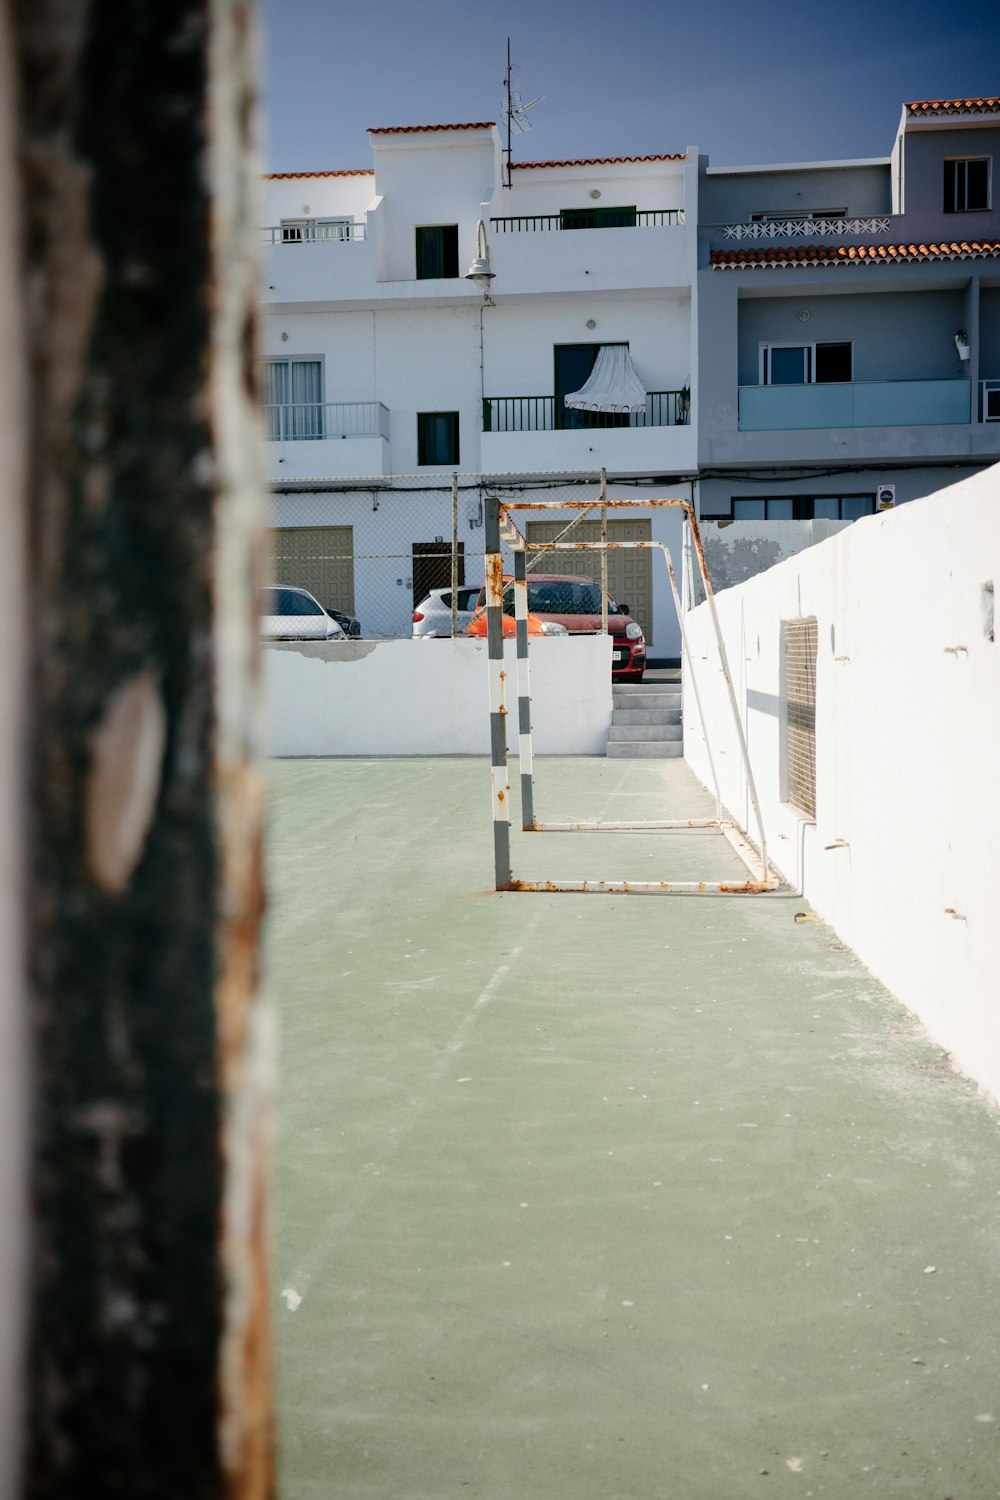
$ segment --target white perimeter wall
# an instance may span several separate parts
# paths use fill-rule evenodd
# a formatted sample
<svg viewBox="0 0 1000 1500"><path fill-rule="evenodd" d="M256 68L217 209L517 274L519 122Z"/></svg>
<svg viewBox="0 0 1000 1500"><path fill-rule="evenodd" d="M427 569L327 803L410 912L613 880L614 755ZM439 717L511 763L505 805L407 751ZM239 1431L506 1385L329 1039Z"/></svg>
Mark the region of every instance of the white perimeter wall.
<svg viewBox="0 0 1000 1500"><path fill-rule="evenodd" d="M446 639L373 642L271 644L263 652L271 722L271 753L277 756L380 756L488 754L491 746L486 642ZM612 707L610 637L539 639L530 643L534 750L547 754L605 754ZM516 752L518 716L514 642L505 642L509 749Z"/></svg>
<svg viewBox="0 0 1000 1500"><path fill-rule="evenodd" d="M989 585L1000 581L1000 465L904 508L858 522L844 532L717 597L773 860L881 981L918 1015L963 1070L1000 1099L1000 924L997 913L1000 836L1000 645L988 638ZM781 800L779 622L811 616L818 618L817 705L817 814L814 824ZM724 803L753 835L755 831L705 604L686 617L693 658L685 669L685 757L708 785L712 779L692 692L692 669L699 678Z"/></svg>

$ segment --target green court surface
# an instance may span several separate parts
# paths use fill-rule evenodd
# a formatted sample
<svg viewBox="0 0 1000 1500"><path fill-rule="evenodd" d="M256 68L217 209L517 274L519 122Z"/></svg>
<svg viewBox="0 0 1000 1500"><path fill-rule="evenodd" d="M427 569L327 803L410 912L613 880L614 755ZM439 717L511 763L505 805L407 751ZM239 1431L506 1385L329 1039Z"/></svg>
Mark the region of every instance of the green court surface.
<svg viewBox="0 0 1000 1500"><path fill-rule="evenodd" d="M285 761L271 766L271 970L281 1035L272 1226L282 1500L731 1500L770 1495L971 1500L1000 1496L1000 1119L824 923L793 921L806 903L789 892L749 898L494 893L488 763L460 759ZM522 878L745 879L745 868L716 831L679 834L514 834L513 869ZM684 763L553 759L539 765L539 814L548 819L704 816L715 809Z"/></svg>

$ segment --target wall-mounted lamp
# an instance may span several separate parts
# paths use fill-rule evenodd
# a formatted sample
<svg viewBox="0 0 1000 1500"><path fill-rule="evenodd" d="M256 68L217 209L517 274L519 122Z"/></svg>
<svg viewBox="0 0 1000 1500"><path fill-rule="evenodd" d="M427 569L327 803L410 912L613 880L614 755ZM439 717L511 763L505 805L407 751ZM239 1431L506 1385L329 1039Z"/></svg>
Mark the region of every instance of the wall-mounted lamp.
<svg viewBox="0 0 1000 1500"><path fill-rule="evenodd" d="M490 266L486 227L484 221L480 219L477 225L477 255L464 277L488 294L490 282L496 277Z"/></svg>

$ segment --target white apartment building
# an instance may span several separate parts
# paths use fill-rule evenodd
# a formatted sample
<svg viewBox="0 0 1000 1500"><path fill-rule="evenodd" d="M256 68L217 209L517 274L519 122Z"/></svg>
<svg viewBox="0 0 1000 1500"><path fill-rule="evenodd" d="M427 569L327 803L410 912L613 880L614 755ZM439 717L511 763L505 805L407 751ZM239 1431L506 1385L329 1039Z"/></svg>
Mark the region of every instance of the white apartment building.
<svg viewBox="0 0 1000 1500"><path fill-rule="evenodd" d="M458 472L458 526L465 582L482 579L482 495L519 489L549 500L597 492L597 472L606 468L609 498L633 502L628 510L611 512L610 539L662 539L679 557L680 512L643 508L649 497L690 496L697 468L695 289L697 282L697 151L651 157L513 163L508 187L497 129L488 123L371 129L372 169L272 176L265 181L263 375L269 479L273 488L277 577L309 586L325 604L359 616L364 635L407 635L414 603L432 582L447 583L452 525L452 474ZM679 633L659 553L611 553L610 590L644 624L653 660L679 657ZM615 414L570 409L564 399L609 373L633 392L644 409ZM544 571L594 572L593 554L564 554ZM484 248L493 274L485 292L465 275ZM528 525L535 540L551 539L566 523L541 514ZM592 540L597 520L573 533Z"/></svg>

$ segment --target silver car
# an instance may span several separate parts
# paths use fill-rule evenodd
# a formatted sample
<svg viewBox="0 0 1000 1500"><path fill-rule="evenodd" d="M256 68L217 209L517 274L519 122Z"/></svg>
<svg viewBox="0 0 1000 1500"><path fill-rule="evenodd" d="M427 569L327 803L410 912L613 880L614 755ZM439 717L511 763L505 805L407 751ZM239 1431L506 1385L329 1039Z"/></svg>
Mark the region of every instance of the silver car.
<svg viewBox="0 0 1000 1500"><path fill-rule="evenodd" d="M262 638L274 640L345 640L346 636L342 627L307 590L298 587L279 585L262 590L260 631Z"/></svg>
<svg viewBox="0 0 1000 1500"><path fill-rule="evenodd" d="M417 605L412 618L412 637L417 638L435 638L450 637L452 633L452 593L450 588L434 589ZM476 602L482 586L477 584L470 586L460 586L457 591L457 612L458 634L463 634L474 612Z"/></svg>

